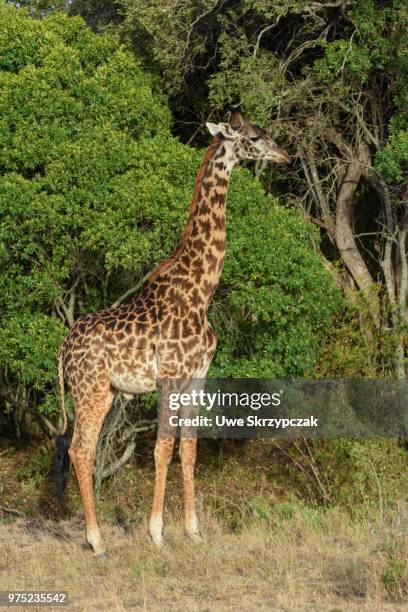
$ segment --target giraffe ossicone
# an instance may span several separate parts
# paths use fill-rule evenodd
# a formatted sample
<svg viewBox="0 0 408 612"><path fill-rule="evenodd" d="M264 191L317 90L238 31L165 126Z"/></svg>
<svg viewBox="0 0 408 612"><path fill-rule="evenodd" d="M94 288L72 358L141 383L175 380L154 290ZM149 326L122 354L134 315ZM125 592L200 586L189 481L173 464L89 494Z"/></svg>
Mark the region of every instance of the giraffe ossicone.
<svg viewBox="0 0 408 612"><path fill-rule="evenodd" d="M206 124L214 138L206 152L198 174L185 229L175 251L149 275L139 295L130 302L79 317L62 343L59 353L59 377L64 425L62 437L66 436L67 423L64 400L64 378L71 391L75 408L75 425L68 453L76 471L84 508L87 540L96 555L103 555L105 549L96 518L93 490L93 469L97 442L104 419L117 392L133 395L161 389L161 414L167 410L172 381L205 379L216 348L216 336L206 316L207 310L221 274L226 248L226 201L230 174L235 164L241 160L266 160L288 164L291 158L258 126L250 124L239 110L232 113L231 123ZM174 434L164 436L159 426L155 452L155 479L152 509L149 527L153 542L159 547L162 543L164 493L168 466L173 453ZM196 436L180 433L180 451L184 488L185 527L188 534L196 541L200 538L195 506L194 473L197 445Z"/></svg>

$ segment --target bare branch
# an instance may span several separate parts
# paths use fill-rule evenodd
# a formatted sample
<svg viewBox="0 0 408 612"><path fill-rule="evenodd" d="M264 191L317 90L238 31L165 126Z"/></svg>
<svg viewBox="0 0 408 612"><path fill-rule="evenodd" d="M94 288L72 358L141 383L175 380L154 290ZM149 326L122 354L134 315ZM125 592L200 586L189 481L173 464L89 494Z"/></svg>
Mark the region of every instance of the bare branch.
<svg viewBox="0 0 408 612"><path fill-rule="evenodd" d="M13 508L9 508L4 506L0 506L0 511L10 514L18 516L23 516L25 515L21 512Z"/></svg>
<svg viewBox="0 0 408 612"><path fill-rule="evenodd" d="M333 238L335 233L334 220L327 201L322 189L321 181L317 170L313 150L310 143L307 147L307 160L309 164L311 180L317 199L317 201L320 207L324 223L328 230L329 235Z"/></svg>
<svg viewBox="0 0 408 612"><path fill-rule="evenodd" d="M190 145L198 133L211 118L215 110L216 109L212 109L205 120L201 123L199 125L187 142L188 143L185 144Z"/></svg>
<svg viewBox="0 0 408 612"><path fill-rule="evenodd" d="M102 480L112 475L124 464L129 460L133 453L136 445L135 441L131 441L127 446L121 457L112 463L106 468L102 471Z"/></svg>
<svg viewBox="0 0 408 612"><path fill-rule="evenodd" d="M322 3L314 2L307 6L306 8L311 11L320 11L329 8L335 8L342 7L353 2L350 1L348 2L344 0L335 0L332 2Z"/></svg>
<svg viewBox="0 0 408 612"><path fill-rule="evenodd" d="M392 260L392 252L395 230L390 194L387 186L381 177L373 170L368 175L368 179L378 194L383 204L385 217L385 241L384 254L379 262L383 271L385 283L389 300L395 313L396 300L395 281Z"/></svg>
<svg viewBox="0 0 408 612"><path fill-rule="evenodd" d="M52 435L58 435L61 431L53 425L43 414L29 407L26 407L25 410L31 413L37 417L49 432Z"/></svg>
<svg viewBox="0 0 408 612"><path fill-rule="evenodd" d="M275 21L271 24L267 26L266 26L259 32L254 49L253 53L253 57L255 58L259 50L261 40L264 34L268 31L277 26L279 22L282 15L279 15Z"/></svg>
<svg viewBox="0 0 408 612"><path fill-rule="evenodd" d="M211 13L217 9L220 10L226 2L226 0L217 0L212 7L200 15L190 24L185 45L185 51L186 53L190 44L190 39L195 26L203 19Z"/></svg>
<svg viewBox="0 0 408 612"><path fill-rule="evenodd" d="M102 281L102 291L104 303L104 307L108 307L107 295L108 297L108 286L110 278L111 272L109 269Z"/></svg>
<svg viewBox="0 0 408 612"><path fill-rule="evenodd" d="M126 429L123 432L119 441L120 444L122 444L128 439L138 433L149 431L153 430L157 424L157 419L151 420L153 421L145 420L139 421L136 426L131 425Z"/></svg>
<svg viewBox="0 0 408 612"><path fill-rule="evenodd" d="M143 285L150 275L150 272L144 276L138 283L125 292L115 300L115 301L111 306L112 308L117 307L128 297L138 291Z"/></svg>
<svg viewBox="0 0 408 612"><path fill-rule="evenodd" d="M324 132L324 136L331 142L335 145L344 158L346 160L351 161L354 156L351 146L347 143L343 136L332 127L328 127Z"/></svg>
<svg viewBox="0 0 408 612"><path fill-rule="evenodd" d="M74 284L69 291L69 298L68 305L66 305L62 297L57 298L54 303L57 312L64 322L65 319L69 327L73 326L74 320L74 314L76 298L76 287L78 280Z"/></svg>
<svg viewBox="0 0 408 612"><path fill-rule="evenodd" d="M45 428L53 435L59 435L59 430L48 420L46 416L31 408L24 403L16 400L8 395L1 391L0 396L7 402L16 408L20 409L24 412L29 412L39 419Z"/></svg>
<svg viewBox="0 0 408 612"><path fill-rule="evenodd" d="M345 52L342 64L338 71L337 70L337 75L343 72L347 59L349 53L350 55L352 48L352 42L357 30L354 30L350 38L349 42L349 46L347 51Z"/></svg>
<svg viewBox="0 0 408 612"><path fill-rule="evenodd" d="M287 57L284 62L280 63L280 68L283 74L285 73L290 64L294 62L306 49L313 48L321 44L321 41L327 40L327 35L333 25L330 23L321 33L317 38L313 40L309 40L304 42L293 50Z"/></svg>

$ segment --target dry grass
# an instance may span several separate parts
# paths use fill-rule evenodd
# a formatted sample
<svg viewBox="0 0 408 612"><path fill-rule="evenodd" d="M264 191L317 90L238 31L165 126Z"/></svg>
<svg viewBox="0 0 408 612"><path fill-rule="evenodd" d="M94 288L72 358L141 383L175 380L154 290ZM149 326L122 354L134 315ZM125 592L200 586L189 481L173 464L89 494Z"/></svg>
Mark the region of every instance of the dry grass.
<svg viewBox="0 0 408 612"><path fill-rule="evenodd" d="M72 610L118 610L135 609L158 610L275 610L299 611L408 610L404 597L408 579L399 573L396 589L391 580L388 586L394 589L391 596L383 578L389 568L391 526L351 523L348 517L336 510L326 512L322 520L298 507L289 518L271 520L255 519L238 533L230 531L212 515L202 515L204 540L201 546L194 545L184 536L179 515L168 517L165 534L165 547L158 552L149 541L145 523L125 529L116 526L104 527L103 531L110 553L108 560L95 559L90 552L82 547L83 538L82 521L78 516L59 524L37 519L23 519L0 525L0 589L65 590L69 592ZM399 532L392 541L394 548L398 539L403 551L407 543L406 534Z"/></svg>
<svg viewBox="0 0 408 612"><path fill-rule="evenodd" d="M65 521L53 509L54 500L43 468L33 471L32 465L47 466L47 461L40 461L31 447L18 450L7 447L1 452L0 489L0 591L9 589L69 591L72 610L127 610L250 611L254 610L307 611L408 610L408 505L401 495L395 505L382 494L380 505L375 497L363 508L356 508L355 517L334 508L326 510L295 499L281 473L281 466L270 456L270 445L255 442L219 461L209 446L200 454L197 469L198 498L204 541L199 547L188 540L182 529L182 487L177 456L170 470L166 495L167 516L164 549L158 552L150 542L146 527L153 487L153 446L136 457L137 465L126 465L114 479L105 483L97 504L102 530L110 555L107 560L95 559L90 551L83 548L83 524L81 504L76 479L71 478L66 501ZM17 519L3 508L11 509L23 515Z"/></svg>

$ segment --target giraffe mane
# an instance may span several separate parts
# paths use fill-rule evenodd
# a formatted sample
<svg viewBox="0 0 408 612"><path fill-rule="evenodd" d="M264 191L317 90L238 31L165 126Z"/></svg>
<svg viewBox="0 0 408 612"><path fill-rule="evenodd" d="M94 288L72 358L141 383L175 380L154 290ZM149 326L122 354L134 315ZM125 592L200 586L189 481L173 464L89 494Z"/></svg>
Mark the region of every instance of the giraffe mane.
<svg viewBox="0 0 408 612"><path fill-rule="evenodd" d="M207 150L204 157L198 172L192 199L189 206L189 211L188 220L180 240L172 255L159 264L151 273L147 279L150 283L158 276L169 270L179 257L191 233L195 215L198 209L199 195L200 188L202 181L206 174L208 164L222 141L222 138L214 137Z"/></svg>

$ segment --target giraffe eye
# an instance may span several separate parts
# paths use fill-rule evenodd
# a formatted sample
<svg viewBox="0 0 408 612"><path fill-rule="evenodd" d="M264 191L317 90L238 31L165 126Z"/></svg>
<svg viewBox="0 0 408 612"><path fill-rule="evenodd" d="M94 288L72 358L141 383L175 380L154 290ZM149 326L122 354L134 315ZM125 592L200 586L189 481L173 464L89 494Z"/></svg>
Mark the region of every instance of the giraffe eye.
<svg viewBox="0 0 408 612"><path fill-rule="evenodd" d="M253 137L252 137L249 139L253 142L257 142L255 141L259 140L259 137L257 136Z"/></svg>

